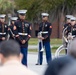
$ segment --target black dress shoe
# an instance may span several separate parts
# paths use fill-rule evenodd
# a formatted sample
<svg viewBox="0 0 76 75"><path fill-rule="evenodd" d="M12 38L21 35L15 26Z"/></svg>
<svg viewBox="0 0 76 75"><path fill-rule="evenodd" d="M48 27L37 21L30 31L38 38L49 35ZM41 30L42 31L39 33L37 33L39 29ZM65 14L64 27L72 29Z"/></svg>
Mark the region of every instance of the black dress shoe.
<svg viewBox="0 0 76 75"><path fill-rule="evenodd" d="M34 65L43 65L38 63L36 64Z"/></svg>

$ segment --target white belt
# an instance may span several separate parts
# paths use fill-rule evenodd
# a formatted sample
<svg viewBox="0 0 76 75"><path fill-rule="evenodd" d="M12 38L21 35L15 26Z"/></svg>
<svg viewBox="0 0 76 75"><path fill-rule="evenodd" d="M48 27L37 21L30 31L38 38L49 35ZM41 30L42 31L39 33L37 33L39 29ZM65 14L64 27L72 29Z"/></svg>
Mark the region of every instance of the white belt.
<svg viewBox="0 0 76 75"><path fill-rule="evenodd" d="M17 33L20 35L28 35L28 33Z"/></svg>
<svg viewBox="0 0 76 75"><path fill-rule="evenodd" d="M47 31L43 31L45 32L40 31L42 32L39 32L45 34L49 32Z"/></svg>
<svg viewBox="0 0 76 75"><path fill-rule="evenodd" d="M75 35L73 35L73 37L74 39Z"/></svg>
<svg viewBox="0 0 76 75"><path fill-rule="evenodd" d="M1 35L5 35L7 33L0 33Z"/></svg>

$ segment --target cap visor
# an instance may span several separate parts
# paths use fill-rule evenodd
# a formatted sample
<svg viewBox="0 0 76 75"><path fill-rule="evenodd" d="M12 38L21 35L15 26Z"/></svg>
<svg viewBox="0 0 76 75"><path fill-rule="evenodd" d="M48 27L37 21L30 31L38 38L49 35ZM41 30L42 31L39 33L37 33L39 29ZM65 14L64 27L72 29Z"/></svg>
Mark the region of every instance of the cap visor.
<svg viewBox="0 0 76 75"><path fill-rule="evenodd" d="M71 18L66 18L69 19Z"/></svg>
<svg viewBox="0 0 76 75"><path fill-rule="evenodd" d="M1 19L5 19L5 17L0 17Z"/></svg>
<svg viewBox="0 0 76 75"><path fill-rule="evenodd" d="M24 16L26 14L20 13L20 15Z"/></svg>
<svg viewBox="0 0 76 75"><path fill-rule="evenodd" d="M72 20L70 21L74 21L76 20Z"/></svg>
<svg viewBox="0 0 76 75"><path fill-rule="evenodd" d="M42 16L42 18L47 17L49 16Z"/></svg>

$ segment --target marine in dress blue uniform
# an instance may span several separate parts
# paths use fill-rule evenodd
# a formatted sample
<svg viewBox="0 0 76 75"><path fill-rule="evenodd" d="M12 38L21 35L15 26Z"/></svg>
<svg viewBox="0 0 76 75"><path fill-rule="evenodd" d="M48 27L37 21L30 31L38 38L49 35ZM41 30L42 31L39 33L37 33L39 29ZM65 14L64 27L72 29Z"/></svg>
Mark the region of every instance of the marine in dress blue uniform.
<svg viewBox="0 0 76 75"><path fill-rule="evenodd" d="M27 21L25 19L26 14L27 10L18 10L19 18L15 23L17 29L15 30L17 30L16 34L16 38L18 42L19 43L21 48L21 52L23 55L22 64L26 65L27 67L27 61L28 47L28 40L30 39L31 35L31 24Z"/></svg>
<svg viewBox="0 0 76 75"><path fill-rule="evenodd" d="M72 17L71 20L71 27L72 39L75 38L76 38L76 17Z"/></svg>
<svg viewBox="0 0 76 75"><path fill-rule="evenodd" d="M71 31L71 19L70 21L71 17L74 17L71 15L66 15L66 24L64 24L63 29L63 31L66 27L65 34L64 34L66 38L67 39L68 39L68 35ZM64 39L63 42L65 48L66 48L68 44ZM65 49L65 53L67 54L67 49Z"/></svg>
<svg viewBox="0 0 76 75"><path fill-rule="evenodd" d="M49 14L47 13L42 13L42 21L39 26L39 33L43 34L41 35L43 36L38 36L38 39L41 39L42 41L43 42L39 42L39 50L38 61L36 65L42 65L43 59L43 51L41 51L42 47L42 43L43 43L43 45L45 48L46 56L47 64L50 63L48 62L52 60L51 51L50 42L50 38L52 30L52 27L50 22L48 22L48 18Z"/></svg>
<svg viewBox="0 0 76 75"><path fill-rule="evenodd" d="M70 19L74 16L70 15L66 15L66 25L65 23L63 28L64 30L67 26L67 28L65 32L65 35L67 38L69 31L70 33L71 21Z"/></svg>
<svg viewBox="0 0 76 75"><path fill-rule="evenodd" d="M7 40L8 31L8 27L6 23L5 22L5 17L6 15L5 14L1 14L0 17L0 43L5 40Z"/></svg>
<svg viewBox="0 0 76 75"><path fill-rule="evenodd" d="M73 17L69 20L71 20L71 31L68 36L68 40L70 40L70 42L76 38L76 17ZM69 48L69 43L68 46ZM69 52L68 50L67 53Z"/></svg>
<svg viewBox="0 0 76 75"><path fill-rule="evenodd" d="M16 30L15 21L19 18L17 17L12 17L10 18L11 22L10 25L8 27L8 32L10 36L9 39L15 40L15 34Z"/></svg>

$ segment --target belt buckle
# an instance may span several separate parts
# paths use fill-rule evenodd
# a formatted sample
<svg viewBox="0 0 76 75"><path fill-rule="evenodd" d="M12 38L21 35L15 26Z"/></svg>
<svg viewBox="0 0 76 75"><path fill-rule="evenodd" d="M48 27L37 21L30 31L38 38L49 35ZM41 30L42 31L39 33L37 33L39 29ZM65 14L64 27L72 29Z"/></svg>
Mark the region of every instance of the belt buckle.
<svg viewBox="0 0 76 75"><path fill-rule="evenodd" d="M4 35L4 33L1 34Z"/></svg>
<svg viewBox="0 0 76 75"><path fill-rule="evenodd" d="M22 33L22 35L25 35L25 33Z"/></svg>

